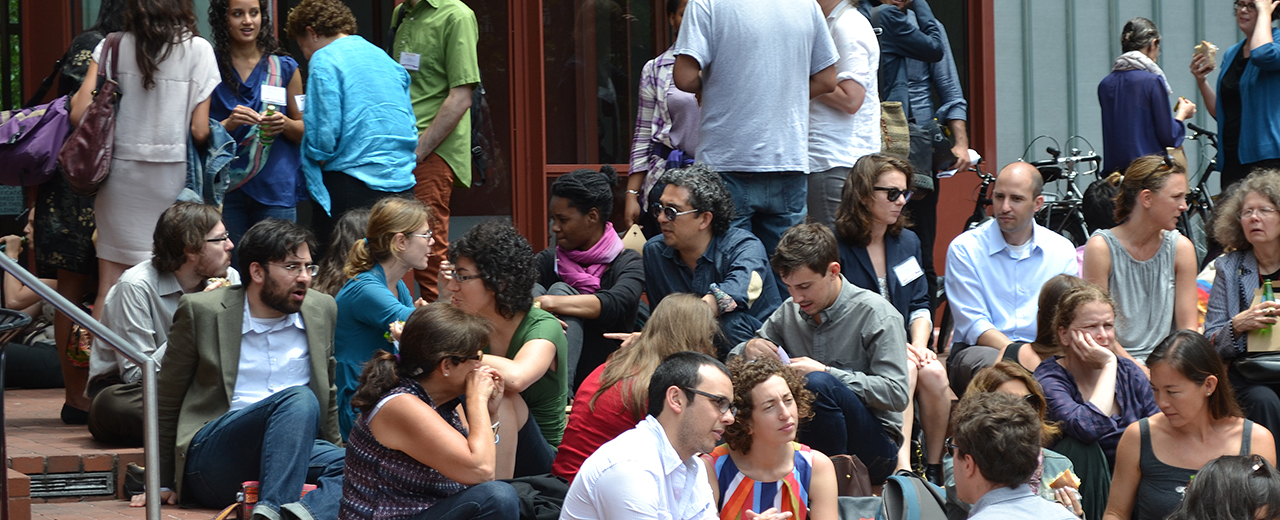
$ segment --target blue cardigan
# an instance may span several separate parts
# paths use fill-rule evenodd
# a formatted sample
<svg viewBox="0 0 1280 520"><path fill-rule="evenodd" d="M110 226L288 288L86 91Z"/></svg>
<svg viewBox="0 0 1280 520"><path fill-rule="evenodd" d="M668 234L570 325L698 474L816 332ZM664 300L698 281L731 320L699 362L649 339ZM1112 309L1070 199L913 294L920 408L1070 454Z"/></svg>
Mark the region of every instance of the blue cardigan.
<svg viewBox="0 0 1280 520"><path fill-rule="evenodd" d="M1101 108L1104 161L1102 171L1108 173L1125 169L1133 159L1150 154L1164 154L1166 147L1179 147L1185 135L1184 123L1174 118L1168 93L1160 76L1144 70L1111 71L1098 85L1098 97Z"/></svg>
<svg viewBox="0 0 1280 520"><path fill-rule="evenodd" d="M1280 98L1280 43L1272 42L1251 51L1240 80L1241 106L1242 110L1240 135L1237 151L1239 162L1245 164L1268 159L1280 158L1280 108L1276 100ZM1224 55L1221 67L1229 66L1248 39L1231 46ZM1272 38L1280 42L1280 29L1272 28ZM1218 164L1225 164L1224 151L1219 149ZM1221 91L1221 73L1217 88ZM1220 134L1222 117L1218 117Z"/></svg>
<svg viewBox="0 0 1280 520"><path fill-rule="evenodd" d="M921 264L921 247L919 238L913 231L904 229L899 236L885 235L886 283L890 302L902 316L904 324L909 334L911 313L923 309L929 309L929 301L925 276L922 274L904 286L899 281L893 268L912 258L916 259L917 264ZM866 248L852 245L842 241L839 245L841 271L849 282L856 286L880 294L874 267Z"/></svg>

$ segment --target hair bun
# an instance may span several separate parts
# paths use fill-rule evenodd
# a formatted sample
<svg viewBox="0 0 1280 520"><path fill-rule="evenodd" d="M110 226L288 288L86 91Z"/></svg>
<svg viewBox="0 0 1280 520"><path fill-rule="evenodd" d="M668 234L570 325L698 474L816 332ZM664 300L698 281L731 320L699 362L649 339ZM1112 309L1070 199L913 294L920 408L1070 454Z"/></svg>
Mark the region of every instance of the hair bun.
<svg viewBox="0 0 1280 520"><path fill-rule="evenodd" d="M617 185L618 175L617 171L612 165L606 164L601 166L599 172L605 176L607 185L613 186Z"/></svg>

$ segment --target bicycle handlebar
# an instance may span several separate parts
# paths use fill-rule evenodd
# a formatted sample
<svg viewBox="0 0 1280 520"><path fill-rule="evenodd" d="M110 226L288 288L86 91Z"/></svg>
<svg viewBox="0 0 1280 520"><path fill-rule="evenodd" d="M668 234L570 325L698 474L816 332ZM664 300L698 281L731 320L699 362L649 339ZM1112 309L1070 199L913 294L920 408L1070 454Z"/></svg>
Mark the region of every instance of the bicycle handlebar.
<svg viewBox="0 0 1280 520"><path fill-rule="evenodd" d="M1218 146L1217 134L1195 124L1194 123L1186 122L1186 127L1190 129L1195 133L1189 139L1196 139L1201 136L1205 136L1214 147Z"/></svg>
<svg viewBox="0 0 1280 520"><path fill-rule="evenodd" d="M1071 162L1079 163L1080 162L1101 162L1100 156L1092 152L1082 155L1077 153L1064 157L1056 157L1052 159L1048 159L1035 161L1031 161L1030 164L1037 167L1052 166L1056 166Z"/></svg>

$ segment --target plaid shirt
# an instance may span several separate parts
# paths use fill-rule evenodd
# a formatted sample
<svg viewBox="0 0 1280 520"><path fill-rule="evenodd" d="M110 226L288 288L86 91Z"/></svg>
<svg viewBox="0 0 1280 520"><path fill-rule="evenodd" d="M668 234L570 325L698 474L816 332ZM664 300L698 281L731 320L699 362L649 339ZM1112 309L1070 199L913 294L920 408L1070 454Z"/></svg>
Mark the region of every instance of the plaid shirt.
<svg viewBox="0 0 1280 520"><path fill-rule="evenodd" d="M672 87L675 56L672 49L668 49L662 54L647 62L643 68L639 84L639 95L640 99L634 134L630 163L630 174L644 172L648 173L640 191L646 195L666 168L666 157L662 157L654 153L653 144L660 143L668 147L673 147L670 137L671 125L666 99L668 90ZM642 211L648 211L644 198L641 202Z"/></svg>

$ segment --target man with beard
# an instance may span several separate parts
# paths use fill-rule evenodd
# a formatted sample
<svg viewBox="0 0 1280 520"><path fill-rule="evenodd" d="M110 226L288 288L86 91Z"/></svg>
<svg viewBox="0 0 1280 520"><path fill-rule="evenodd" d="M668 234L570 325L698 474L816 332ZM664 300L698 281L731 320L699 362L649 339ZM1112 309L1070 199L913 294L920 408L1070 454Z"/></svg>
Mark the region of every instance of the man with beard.
<svg viewBox="0 0 1280 520"><path fill-rule="evenodd" d="M153 236L153 257L125 271L106 296L102 316L103 324L146 354L159 361L166 349L169 330L182 295L239 283L238 273L230 267L232 245L217 207L189 202L178 202L163 212L157 223ZM110 347L101 344L91 352L87 396L91 401L88 418L88 430L99 441L140 447L143 442L143 398L141 368Z"/></svg>
<svg viewBox="0 0 1280 520"><path fill-rule="evenodd" d="M162 499L173 505L180 496L184 504L217 509L233 503L243 481L261 481L253 518L336 518L341 494L344 450L332 444L339 440L335 394L333 344L336 304L331 296L308 289L318 268L310 255L315 241L311 233L291 222L275 219L260 222L246 232L239 247L239 262L247 283L219 291L188 295L181 300L170 334L171 340L158 378L159 408ZM299 501L304 483L318 485Z"/></svg>
<svg viewBox="0 0 1280 520"><path fill-rule="evenodd" d="M726 426L734 422L733 386L725 366L707 354L685 351L670 355L655 369L648 386L648 416L635 427L603 445L584 462L572 483L563 504L560 520L615 519L633 518L716 519L718 514L704 465L697 458L697 453L709 453L720 440ZM774 511L767 511L760 519L773 518Z"/></svg>

